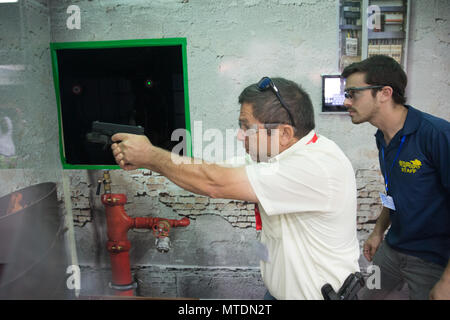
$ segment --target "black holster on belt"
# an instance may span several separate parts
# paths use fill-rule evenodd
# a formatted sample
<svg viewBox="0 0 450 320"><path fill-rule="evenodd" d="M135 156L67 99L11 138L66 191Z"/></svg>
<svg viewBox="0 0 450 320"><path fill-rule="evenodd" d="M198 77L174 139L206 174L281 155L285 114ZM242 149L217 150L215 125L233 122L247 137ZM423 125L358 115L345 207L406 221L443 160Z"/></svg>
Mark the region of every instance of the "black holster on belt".
<svg viewBox="0 0 450 320"><path fill-rule="evenodd" d="M321 289L322 294L325 300L358 300L357 295L358 292L365 284L364 278L360 272L355 272L357 273L350 274L344 282L342 286L337 293L334 290L330 284L325 284Z"/></svg>

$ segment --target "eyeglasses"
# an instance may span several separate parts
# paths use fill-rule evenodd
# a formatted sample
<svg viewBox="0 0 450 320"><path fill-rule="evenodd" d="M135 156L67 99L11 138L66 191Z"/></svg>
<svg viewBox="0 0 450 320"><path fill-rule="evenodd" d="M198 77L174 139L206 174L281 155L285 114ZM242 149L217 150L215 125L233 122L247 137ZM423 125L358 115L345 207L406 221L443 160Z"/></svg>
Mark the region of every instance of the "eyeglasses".
<svg viewBox="0 0 450 320"><path fill-rule="evenodd" d="M361 91L371 89L379 89L384 87L385 86L378 85L374 86L356 87L345 88L344 93L346 99L353 99L355 91Z"/></svg>
<svg viewBox="0 0 450 320"><path fill-rule="evenodd" d="M261 129L258 124L245 125L240 120L238 124L241 131L248 135L251 135L261 130L267 130L269 133L272 130L278 129L278 125L282 125L285 123L262 123L263 127ZM294 126L294 131L296 130Z"/></svg>
<svg viewBox="0 0 450 320"><path fill-rule="evenodd" d="M280 94L278 89L273 82L269 77L264 77L258 82L257 86L260 91L264 91L270 88L274 93L280 102L282 106L287 112L291 122L292 126L295 127L295 123L293 119L293 117L291 113L284 102Z"/></svg>

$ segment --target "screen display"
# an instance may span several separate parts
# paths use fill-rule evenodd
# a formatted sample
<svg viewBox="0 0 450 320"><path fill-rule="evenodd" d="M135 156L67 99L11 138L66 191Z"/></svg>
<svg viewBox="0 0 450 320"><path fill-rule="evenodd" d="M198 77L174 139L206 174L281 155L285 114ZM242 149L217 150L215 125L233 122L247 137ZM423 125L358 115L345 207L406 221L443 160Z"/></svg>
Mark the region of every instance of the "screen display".
<svg viewBox="0 0 450 320"><path fill-rule="evenodd" d="M344 79L338 75L322 75L322 112L336 112L334 111L342 112L346 112L347 110L343 104L345 99L344 93L345 85L345 79Z"/></svg>

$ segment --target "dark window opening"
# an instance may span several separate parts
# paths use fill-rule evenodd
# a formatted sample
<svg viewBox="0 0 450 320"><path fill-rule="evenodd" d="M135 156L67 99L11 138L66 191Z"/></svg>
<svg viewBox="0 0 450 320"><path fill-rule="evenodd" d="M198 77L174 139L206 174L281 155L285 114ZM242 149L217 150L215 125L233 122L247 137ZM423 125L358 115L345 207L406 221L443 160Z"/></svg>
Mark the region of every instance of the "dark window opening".
<svg viewBox="0 0 450 320"><path fill-rule="evenodd" d="M116 165L111 150L103 145L87 141L86 134L91 131L92 121L98 121L129 125L138 125L144 127L146 135L154 145L170 151L180 141L171 141L171 133L178 128L186 129L182 49L181 45L165 46L73 49L56 49L59 78L59 86L65 158L68 165Z"/></svg>

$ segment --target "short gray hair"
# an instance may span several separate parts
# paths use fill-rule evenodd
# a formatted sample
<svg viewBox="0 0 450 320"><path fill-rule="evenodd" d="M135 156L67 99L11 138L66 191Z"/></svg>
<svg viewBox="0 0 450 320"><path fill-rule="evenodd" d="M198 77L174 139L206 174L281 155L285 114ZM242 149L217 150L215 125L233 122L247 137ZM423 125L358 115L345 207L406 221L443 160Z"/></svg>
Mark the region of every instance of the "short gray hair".
<svg viewBox="0 0 450 320"><path fill-rule="evenodd" d="M314 112L311 100L308 94L295 82L281 78L272 78L273 82L278 89L282 98L293 117L295 124L295 137L302 138L315 128L314 116ZM275 94L269 89L261 91L256 83L245 88L239 96L238 101L240 104L247 103L252 105L253 109L253 116L262 123L276 123L289 124L293 125L290 120L288 113L282 106Z"/></svg>

